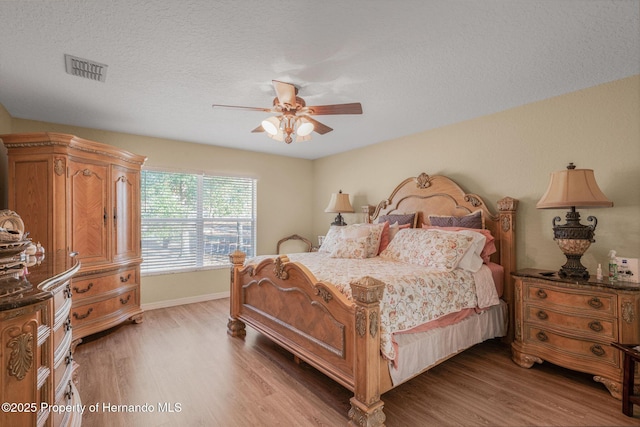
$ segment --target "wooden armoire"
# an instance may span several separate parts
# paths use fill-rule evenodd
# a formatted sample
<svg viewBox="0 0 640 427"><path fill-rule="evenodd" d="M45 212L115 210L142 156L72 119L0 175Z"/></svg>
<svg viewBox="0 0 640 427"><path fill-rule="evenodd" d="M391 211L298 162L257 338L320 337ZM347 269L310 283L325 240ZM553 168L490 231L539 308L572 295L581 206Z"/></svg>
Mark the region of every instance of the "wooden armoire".
<svg viewBox="0 0 640 427"><path fill-rule="evenodd" d="M81 265L80 271L72 278L72 305L71 314L74 348L83 337L112 327L127 320L141 323L140 289L141 240L140 233L140 170L146 158L109 145L80 138L72 135L49 132L0 135L0 139L7 149L8 165L8 207L21 216L33 241L41 243L47 255L76 253Z"/></svg>

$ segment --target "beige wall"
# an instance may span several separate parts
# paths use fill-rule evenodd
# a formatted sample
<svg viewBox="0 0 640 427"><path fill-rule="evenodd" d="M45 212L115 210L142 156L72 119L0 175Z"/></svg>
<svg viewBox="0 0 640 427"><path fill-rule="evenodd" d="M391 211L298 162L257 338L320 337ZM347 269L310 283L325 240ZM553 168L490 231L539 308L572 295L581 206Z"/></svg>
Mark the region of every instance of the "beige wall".
<svg viewBox="0 0 640 427"><path fill-rule="evenodd" d="M259 254L274 253L277 241L282 237L294 233L311 236L312 178L312 161L285 157L157 138L153 138L56 124L18 119L13 119L11 129L13 133L48 131L73 134L83 138L99 141L148 157L144 167L191 171L202 171L206 173L249 176L257 179L258 192L257 207L258 222L257 227L257 250ZM142 304L162 304L162 301L200 298L205 295L226 293L229 289L229 269L216 269L196 272L142 277Z"/></svg>
<svg viewBox="0 0 640 427"><path fill-rule="evenodd" d="M552 218L559 215L564 219L565 210L536 210L535 205L546 189L551 171L564 169L569 162L574 162L578 167L592 169L602 190L615 205L609 209L579 209L584 224L588 215L597 216L596 241L583 258L583 263L594 275L598 263L606 264L609 249L616 249L619 255L640 258L640 75L628 78L486 116L317 160L314 164L314 234L325 234L333 215L322 213L331 193L340 188L351 194L354 208L366 204L376 204L388 196L396 185L404 179L425 172L431 175L441 174L450 176L466 190L481 195L492 205L506 195L521 200L517 220L517 264L519 268L530 267L557 269L566 261L553 239ZM362 222L360 214L345 215L347 222Z"/></svg>

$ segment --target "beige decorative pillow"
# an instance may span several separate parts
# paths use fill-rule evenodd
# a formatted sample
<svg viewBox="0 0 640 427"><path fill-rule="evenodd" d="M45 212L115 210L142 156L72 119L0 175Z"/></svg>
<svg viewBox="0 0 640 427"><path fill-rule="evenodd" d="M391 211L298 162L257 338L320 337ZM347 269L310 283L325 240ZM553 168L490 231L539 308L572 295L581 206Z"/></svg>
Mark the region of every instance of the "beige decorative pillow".
<svg viewBox="0 0 640 427"><path fill-rule="evenodd" d="M332 226L327 234L319 252L326 252L332 255L340 244L339 250L335 254L349 252L354 249L354 245L359 245L358 239L364 238L368 241L366 243L367 257L374 257L378 255L378 247L379 249L384 224L354 224L345 226ZM351 240L348 242L343 242L346 240ZM354 256L346 256L350 258Z"/></svg>
<svg viewBox="0 0 640 427"><path fill-rule="evenodd" d="M474 237L468 234L432 229L405 229L399 230L395 237L380 255L381 257L397 261L426 266L438 271L451 271L456 268L474 241Z"/></svg>
<svg viewBox="0 0 640 427"><path fill-rule="evenodd" d="M339 240L330 254L330 257L335 258L352 258L361 259L368 258L369 248L369 240L367 236L361 237L351 237L343 238Z"/></svg>

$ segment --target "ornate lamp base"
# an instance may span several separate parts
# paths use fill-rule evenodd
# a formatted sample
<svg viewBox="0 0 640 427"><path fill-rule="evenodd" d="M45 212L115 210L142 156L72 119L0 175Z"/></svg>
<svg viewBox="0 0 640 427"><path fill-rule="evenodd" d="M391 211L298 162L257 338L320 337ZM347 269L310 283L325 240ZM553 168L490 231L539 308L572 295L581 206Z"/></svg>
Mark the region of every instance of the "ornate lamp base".
<svg viewBox="0 0 640 427"><path fill-rule="evenodd" d="M575 210L574 206L571 211L566 214L566 223L561 225L557 224L561 217L555 217L553 221L554 239L566 257L567 261L561 268L558 273L561 278L573 278L586 280L590 277L587 269L581 263L581 257L595 240L593 239L594 233L597 223L597 219L591 215L586 219L594 224L586 225L580 224L580 215Z"/></svg>
<svg viewBox="0 0 640 427"><path fill-rule="evenodd" d="M566 239L556 239L557 242L560 248L566 256L567 262L563 265L558 273L561 278L574 278L587 280L590 276L586 268L581 263L581 257L586 251L592 242L588 240Z"/></svg>
<svg viewBox="0 0 640 427"><path fill-rule="evenodd" d="M340 213L338 213L338 214L335 218L333 223L331 223L331 225L340 226L346 226L347 224Z"/></svg>

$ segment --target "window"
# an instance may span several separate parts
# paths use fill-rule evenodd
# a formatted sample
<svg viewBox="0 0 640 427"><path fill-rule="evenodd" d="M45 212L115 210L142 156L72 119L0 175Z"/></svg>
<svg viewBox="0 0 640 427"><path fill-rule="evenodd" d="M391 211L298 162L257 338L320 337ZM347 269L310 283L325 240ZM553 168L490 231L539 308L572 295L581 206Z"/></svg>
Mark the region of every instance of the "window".
<svg viewBox="0 0 640 427"><path fill-rule="evenodd" d="M238 249L253 257L255 250L255 215L256 179L144 170L141 176L141 193L142 263L141 272L148 274L229 266L228 254Z"/></svg>

